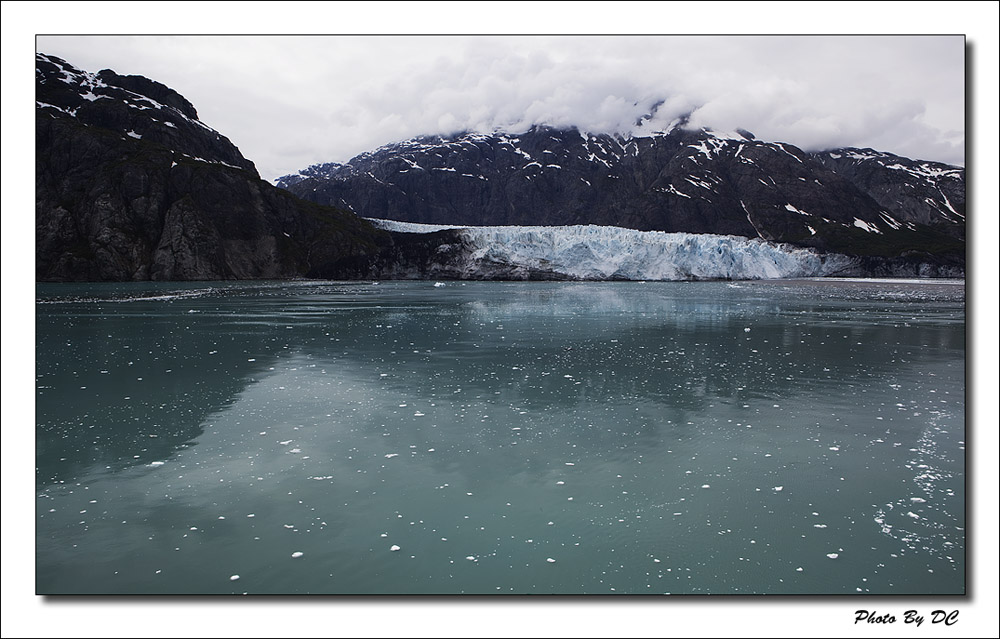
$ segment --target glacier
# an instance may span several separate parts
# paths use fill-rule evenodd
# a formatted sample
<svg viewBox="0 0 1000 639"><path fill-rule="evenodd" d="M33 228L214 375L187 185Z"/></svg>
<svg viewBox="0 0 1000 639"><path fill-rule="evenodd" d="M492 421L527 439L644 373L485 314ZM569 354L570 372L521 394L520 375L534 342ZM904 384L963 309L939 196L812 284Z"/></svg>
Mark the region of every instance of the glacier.
<svg viewBox="0 0 1000 639"><path fill-rule="evenodd" d="M527 279L529 273L548 273L563 279L590 280L741 280L822 277L839 274L851 269L856 260L846 255L821 253L811 249L739 236L643 231L611 226L584 225L568 226L466 226L421 224L373 218L365 218L380 229L405 233L431 233L444 230L455 230L461 238L464 249L461 256L455 258L456 277L477 279L486 274L506 273L511 279Z"/></svg>

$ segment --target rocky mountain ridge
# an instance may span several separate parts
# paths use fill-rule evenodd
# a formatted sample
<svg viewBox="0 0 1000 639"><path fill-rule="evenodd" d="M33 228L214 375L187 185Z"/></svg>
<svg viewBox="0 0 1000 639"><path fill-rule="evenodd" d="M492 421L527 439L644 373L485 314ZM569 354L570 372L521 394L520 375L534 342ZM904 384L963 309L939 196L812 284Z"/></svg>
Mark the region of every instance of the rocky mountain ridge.
<svg viewBox="0 0 1000 639"><path fill-rule="evenodd" d="M810 155L790 145L758 141L748 132L689 131L680 120L667 131L632 138L539 127L519 135L501 133L425 137L382 147L344 164L316 165L271 186L228 139L199 120L195 107L180 94L155 80L105 70L92 75L54 56L36 54L36 281L206 280L284 278L635 279L695 279L829 275L964 276L964 170L857 148ZM490 227L476 230L420 228L381 222L374 226L364 217L443 225Z"/></svg>
<svg viewBox="0 0 1000 639"><path fill-rule="evenodd" d="M203 280L300 277L318 273L336 273L339 262L376 253L390 236L349 212L304 201L261 180L254 166L229 140L199 120L193 105L169 87L139 76L122 76L108 70L93 75L53 56L36 54L36 281Z"/></svg>
<svg viewBox="0 0 1000 639"><path fill-rule="evenodd" d="M277 180L277 185L311 201L342 206L363 215L418 223L484 226L597 224L638 230L736 235L867 257L896 258L911 256L953 266L964 265L965 209L964 169L857 148L809 154L792 145L758 140L749 132L722 133L709 130L687 130L679 122L670 130L645 137L584 134L575 129L535 127L520 135L504 133L422 137L390 145L360 155L345 164L320 164Z"/></svg>

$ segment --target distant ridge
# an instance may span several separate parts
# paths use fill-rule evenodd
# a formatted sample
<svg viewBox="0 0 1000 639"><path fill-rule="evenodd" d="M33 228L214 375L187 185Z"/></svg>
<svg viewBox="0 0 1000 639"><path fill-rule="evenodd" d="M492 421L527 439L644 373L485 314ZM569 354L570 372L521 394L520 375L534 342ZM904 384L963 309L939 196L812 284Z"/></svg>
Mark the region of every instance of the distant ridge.
<svg viewBox="0 0 1000 639"><path fill-rule="evenodd" d="M964 268L965 236L965 172L962 168L863 149L841 149L809 154L791 144L761 141L745 129L730 133L674 127L644 137L584 134L577 130L537 126L519 135L503 133L419 137L361 154L345 164L318 164L277 180L278 185L308 200L345 207L361 215L418 223L464 225L569 225L592 224L643 230L734 235L859 256L888 258L913 257L935 264Z"/></svg>

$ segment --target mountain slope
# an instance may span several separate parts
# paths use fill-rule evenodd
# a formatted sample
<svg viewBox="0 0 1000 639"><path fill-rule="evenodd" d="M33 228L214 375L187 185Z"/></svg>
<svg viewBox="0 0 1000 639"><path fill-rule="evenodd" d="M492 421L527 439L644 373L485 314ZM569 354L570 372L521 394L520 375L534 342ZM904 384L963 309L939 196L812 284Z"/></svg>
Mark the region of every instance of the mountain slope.
<svg viewBox="0 0 1000 639"><path fill-rule="evenodd" d="M574 129L533 128L524 134L464 134L448 137L425 137L390 145L358 156L346 164L321 164L278 180L278 185L311 201L347 207L361 215L417 223L464 225L605 225L647 231L729 234L860 256L882 258L914 257L936 263L964 266L964 169L897 158L894 162L907 170L888 165L856 166L839 162L846 153L808 154L791 145L757 140L748 131L726 134L705 130L693 131L676 126L669 131L648 137L585 135ZM915 181L917 172L923 180L920 193L899 197L905 180Z"/></svg>
<svg viewBox="0 0 1000 639"><path fill-rule="evenodd" d="M901 221L927 225L945 234L965 240L965 169L940 163L914 160L872 149L842 148L814 154L814 158L828 168L849 180L873 198L883 207L896 213Z"/></svg>
<svg viewBox="0 0 1000 639"><path fill-rule="evenodd" d="M58 58L36 54L36 281L198 280L296 277L318 272L337 273L337 264L375 253L389 236L348 212L302 200L261 180L254 166L229 140L198 120L196 109L184 98L161 83L137 76L122 76L106 70L98 74L87 73Z"/></svg>

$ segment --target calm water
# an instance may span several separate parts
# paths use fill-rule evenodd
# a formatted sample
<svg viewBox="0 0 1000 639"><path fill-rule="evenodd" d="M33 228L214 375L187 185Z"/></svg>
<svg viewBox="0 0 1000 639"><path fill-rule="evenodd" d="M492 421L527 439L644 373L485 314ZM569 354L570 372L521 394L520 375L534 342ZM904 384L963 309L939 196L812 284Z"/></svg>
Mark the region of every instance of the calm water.
<svg viewBox="0 0 1000 639"><path fill-rule="evenodd" d="M821 282L731 283L318 283L46 285L37 286L36 581L38 593L654 593L963 593L965 580L965 288L961 283Z"/></svg>

